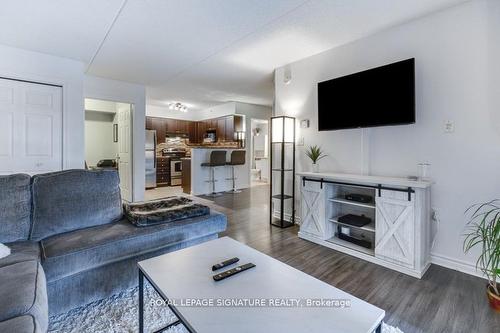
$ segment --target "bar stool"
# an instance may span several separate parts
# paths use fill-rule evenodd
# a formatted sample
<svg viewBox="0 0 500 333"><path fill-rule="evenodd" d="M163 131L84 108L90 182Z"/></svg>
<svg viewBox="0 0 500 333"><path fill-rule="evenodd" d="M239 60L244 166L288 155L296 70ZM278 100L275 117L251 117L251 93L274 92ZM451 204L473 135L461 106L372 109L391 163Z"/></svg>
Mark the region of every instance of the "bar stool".
<svg viewBox="0 0 500 333"><path fill-rule="evenodd" d="M225 166L226 164L226 151L217 151L215 150L210 153L210 161L205 163L200 164L203 167L208 167L210 168L211 178L205 182L212 183L212 193L208 196L215 197L222 195L222 193L217 193L215 190L215 182L218 182L215 178L215 168L219 166Z"/></svg>
<svg viewBox="0 0 500 333"><path fill-rule="evenodd" d="M226 192L229 193L239 193L243 192L241 190L237 190L235 186L235 180L237 179L235 176L234 167L238 165L244 165L245 163L245 159L246 151L242 150L233 150L231 154L231 158L230 162L228 162L225 164L231 166L232 176L231 178L226 178L226 180L232 180L232 190Z"/></svg>

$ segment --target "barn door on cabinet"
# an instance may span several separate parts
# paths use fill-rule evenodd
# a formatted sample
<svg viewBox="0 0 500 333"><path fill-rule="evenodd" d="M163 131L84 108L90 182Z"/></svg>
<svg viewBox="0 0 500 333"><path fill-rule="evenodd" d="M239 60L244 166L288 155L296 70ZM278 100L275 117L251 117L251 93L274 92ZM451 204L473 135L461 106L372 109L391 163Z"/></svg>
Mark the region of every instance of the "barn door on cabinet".
<svg viewBox="0 0 500 333"><path fill-rule="evenodd" d="M375 252L376 257L388 261L403 265L410 268L414 268L414 260L415 256L414 243L414 197L409 202L407 193L392 191L382 191L382 195L376 198L376 229Z"/></svg>

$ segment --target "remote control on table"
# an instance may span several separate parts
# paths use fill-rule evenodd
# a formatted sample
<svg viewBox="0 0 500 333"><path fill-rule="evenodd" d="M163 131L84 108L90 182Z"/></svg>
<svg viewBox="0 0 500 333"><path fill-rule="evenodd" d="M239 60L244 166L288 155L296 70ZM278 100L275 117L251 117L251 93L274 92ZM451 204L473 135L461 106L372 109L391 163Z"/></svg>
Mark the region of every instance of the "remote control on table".
<svg viewBox="0 0 500 333"><path fill-rule="evenodd" d="M224 261L220 263L218 263L212 266L212 271L215 271L228 266L235 263L239 261L239 258L235 257Z"/></svg>
<svg viewBox="0 0 500 333"><path fill-rule="evenodd" d="M239 273L254 267L256 266L252 263L248 263L237 267L220 273L213 276L214 281L219 281Z"/></svg>

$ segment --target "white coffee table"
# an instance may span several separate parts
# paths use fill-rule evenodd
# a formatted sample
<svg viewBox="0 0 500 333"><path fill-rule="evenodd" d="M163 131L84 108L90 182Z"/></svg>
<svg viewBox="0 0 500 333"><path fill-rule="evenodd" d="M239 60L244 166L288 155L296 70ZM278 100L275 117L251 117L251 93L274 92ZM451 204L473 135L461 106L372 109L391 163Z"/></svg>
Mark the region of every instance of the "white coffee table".
<svg viewBox="0 0 500 333"><path fill-rule="evenodd" d="M265 332L292 333L312 332L317 333L363 333L380 332L385 312L370 304L251 248L228 237L224 237L209 242L139 262L139 320L141 333L143 332L143 283L145 277L161 296L164 300L172 302L169 306L179 320L171 325L181 323L192 333L248 332L257 333ZM216 283L212 277L215 273L211 271L212 264L237 256L241 261L220 270L222 271L250 262L257 266ZM219 307L221 300L239 303L245 307ZM350 301L350 307L336 307L337 303L331 300ZM311 299L316 303L331 301L327 305L312 307ZM204 306L187 306L188 302L194 303L205 302Z"/></svg>

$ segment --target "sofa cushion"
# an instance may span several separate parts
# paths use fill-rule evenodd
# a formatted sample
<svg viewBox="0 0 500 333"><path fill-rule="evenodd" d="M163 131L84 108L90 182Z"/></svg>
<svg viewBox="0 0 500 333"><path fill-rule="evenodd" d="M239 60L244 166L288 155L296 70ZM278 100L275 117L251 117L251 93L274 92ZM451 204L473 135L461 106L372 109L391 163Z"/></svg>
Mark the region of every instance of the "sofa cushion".
<svg viewBox="0 0 500 333"><path fill-rule="evenodd" d="M38 240L54 235L79 229L110 223L120 220L122 216L122 205L121 201L118 175L117 171L105 170L92 171L86 170L68 170L59 172L36 175L32 177L33 205L33 224L31 232L31 239Z"/></svg>
<svg viewBox="0 0 500 333"><path fill-rule="evenodd" d="M48 307L45 276L42 268L39 262L35 261L25 261L6 266L0 268L0 321L8 320L18 316L29 315L39 324L40 331L45 332L48 326Z"/></svg>
<svg viewBox="0 0 500 333"><path fill-rule="evenodd" d="M31 261L29 260L39 261L41 253L40 248L40 243L32 241L22 241L6 244L11 250L11 254L4 258L0 259L0 267L6 266L25 261Z"/></svg>
<svg viewBox="0 0 500 333"><path fill-rule="evenodd" d="M89 228L55 236L42 240L42 247L43 265L47 279L50 282L90 269L98 267L114 262L130 258L181 242L224 231L226 227L226 217L222 214L214 212L209 215L181 220L170 223L138 228L125 219L116 223Z"/></svg>
<svg viewBox="0 0 500 333"><path fill-rule="evenodd" d="M20 240L27 240L29 236L30 224L31 201L30 184L30 176L25 174L16 174L7 176L0 176L0 243L12 242Z"/></svg>
<svg viewBox="0 0 500 333"><path fill-rule="evenodd" d="M5 332L26 333L43 333L46 331L41 330L41 327L33 317L28 315L17 317L4 321L0 322L0 332Z"/></svg>

